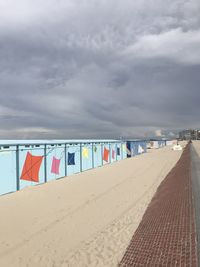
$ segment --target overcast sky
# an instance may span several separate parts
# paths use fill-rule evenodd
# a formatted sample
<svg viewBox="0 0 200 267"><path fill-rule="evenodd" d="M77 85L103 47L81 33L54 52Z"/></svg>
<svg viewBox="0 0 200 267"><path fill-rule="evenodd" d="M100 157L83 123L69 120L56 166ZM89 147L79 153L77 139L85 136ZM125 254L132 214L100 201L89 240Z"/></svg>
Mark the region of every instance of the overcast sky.
<svg viewBox="0 0 200 267"><path fill-rule="evenodd" d="M88 0L0 0L0 138L71 138L118 138L122 136L132 137L167 134L173 135L177 130L192 127L200 128L200 0L194 0Z"/></svg>

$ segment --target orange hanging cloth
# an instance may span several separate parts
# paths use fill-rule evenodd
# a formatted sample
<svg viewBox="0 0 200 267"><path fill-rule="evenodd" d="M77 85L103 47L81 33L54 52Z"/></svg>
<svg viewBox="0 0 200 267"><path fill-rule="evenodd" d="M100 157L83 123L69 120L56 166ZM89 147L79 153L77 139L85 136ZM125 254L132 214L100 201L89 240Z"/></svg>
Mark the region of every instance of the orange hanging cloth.
<svg viewBox="0 0 200 267"><path fill-rule="evenodd" d="M25 180L33 182L39 182L39 171L42 163L43 157L44 156L34 156L29 152L28 151L26 157L22 172L20 179L23 180Z"/></svg>
<svg viewBox="0 0 200 267"><path fill-rule="evenodd" d="M108 162L109 152L109 150L105 148L104 147L103 160L107 162Z"/></svg>

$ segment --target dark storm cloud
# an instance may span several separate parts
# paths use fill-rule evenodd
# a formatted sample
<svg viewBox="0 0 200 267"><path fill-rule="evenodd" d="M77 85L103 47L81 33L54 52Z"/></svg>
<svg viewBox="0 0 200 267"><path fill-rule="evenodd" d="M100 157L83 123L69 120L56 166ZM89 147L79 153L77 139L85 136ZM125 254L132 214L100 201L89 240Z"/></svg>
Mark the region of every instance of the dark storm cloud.
<svg viewBox="0 0 200 267"><path fill-rule="evenodd" d="M158 135L162 132L173 135L173 131L187 127L199 127L200 97L199 89L200 79L200 21L199 17L200 5L198 0L186 1L181 0L169 1L153 0L149 1L139 0L100 1L94 0L56 0L43 1L37 0L21 0L17 2L13 0L0 1L0 120L1 124L0 137L5 138L100 138L118 138L122 136L144 136L154 133Z"/></svg>

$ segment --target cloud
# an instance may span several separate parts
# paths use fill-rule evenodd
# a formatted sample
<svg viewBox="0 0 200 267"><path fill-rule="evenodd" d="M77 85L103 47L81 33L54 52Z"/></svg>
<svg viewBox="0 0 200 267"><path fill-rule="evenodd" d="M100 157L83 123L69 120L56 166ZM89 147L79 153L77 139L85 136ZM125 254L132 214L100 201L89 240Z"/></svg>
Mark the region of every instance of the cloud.
<svg viewBox="0 0 200 267"><path fill-rule="evenodd" d="M175 63L194 65L200 65L200 30L190 31L184 32L181 28L177 28L163 33L157 34L147 35L139 37L135 44L127 48L125 53L128 57L132 57L134 59L151 59L162 58L170 60L175 61Z"/></svg>
<svg viewBox="0 0 200 267"><path fill-rule="evenodd" d="M46 2L40 0L0 1L0 95L0 119L1 127L0 138L29 138L43 137L52 138L118 138L122 136L133 137L153 135L158 128L165 134L187 127L199 127L200 97L199 89L200 53L199 45L200 39L200 21L198 13L200 5L198 0L182 1L140 0L99 1L95 0L50 0Z"/></svg>

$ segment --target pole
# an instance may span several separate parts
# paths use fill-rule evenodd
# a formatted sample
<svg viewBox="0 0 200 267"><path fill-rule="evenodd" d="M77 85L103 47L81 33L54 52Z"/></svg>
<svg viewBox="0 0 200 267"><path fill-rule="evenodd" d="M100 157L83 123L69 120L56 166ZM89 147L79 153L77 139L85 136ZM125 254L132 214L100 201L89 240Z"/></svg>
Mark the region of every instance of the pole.
<svg viewBox="0 0 200 267"><path fill-rule="evenodd" d="M92 168L94 168L94 144L92 142Z"/></svg>
<svg viewBox="0 0 200 267"><path fill-rule="evenodd" d="M16 188L18 192L20 190L20 186L19 171L19 145L17 145L16 148Z"/></svg>
<svg viewBox="0 0 200 267"><path fill-rule="evenodd" d="M65 161L65 176L67 176L67 146L65 142L64 152L65 154L65 159L64 157Z"/></svg>
<svg viewBox="0 0 200 267"><path fill-rule="evenodd" d="M103 147L101 142L101 155L102 165L103 167Z"/></svg>
<svg viewBox="0 0 200 267"><path fill-rule="evenodd" d="M111 164L111 144L109 142L109 160Z"/></svg>
<svg viewBox="0 0 200 267"><path fill-rule="evenodd" d="M82 143L80 143L80 172L82 172Z"/></svg>
<svg viewBox="0 0 200 267"><path fill-rule="evenodd" d="M45 143L44 148L44 181L46 184L47 180L47 146Z"/></svg>

